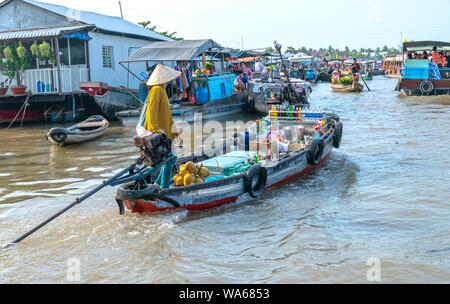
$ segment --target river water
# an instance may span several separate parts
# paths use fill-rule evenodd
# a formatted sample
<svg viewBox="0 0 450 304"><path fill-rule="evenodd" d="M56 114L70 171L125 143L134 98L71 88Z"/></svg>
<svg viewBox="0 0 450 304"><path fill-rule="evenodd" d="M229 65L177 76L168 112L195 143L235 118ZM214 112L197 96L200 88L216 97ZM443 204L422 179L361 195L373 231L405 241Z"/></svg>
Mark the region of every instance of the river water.
<svg viewBox="0 0 450 304"><path fill-rule="evenodd" d="M379 277L383 283L450 283L450 203L449 175L450 97L400 97L393 90L397 82L380 76L368 83L372 91L359 94L332 93L327 83L314 86L311 105L340 115L344 124L344 134L342 144L321 167L309 174L266 193L261 199L246 203L239 203L203 212L181 212L152 215L119 214L114 200L115 188L106 188L18 245L0 253L0 283L71 283L78 280L82 283L368 283L367 274L370 267L380 268ZM50 126L28 125L22 129L14 128L2 134L0 153L0 244L8 243L131 163L138 156L130 141L135 131L114 123L100 140L64 148L48 145L41 130L48 130Z"/></svg>

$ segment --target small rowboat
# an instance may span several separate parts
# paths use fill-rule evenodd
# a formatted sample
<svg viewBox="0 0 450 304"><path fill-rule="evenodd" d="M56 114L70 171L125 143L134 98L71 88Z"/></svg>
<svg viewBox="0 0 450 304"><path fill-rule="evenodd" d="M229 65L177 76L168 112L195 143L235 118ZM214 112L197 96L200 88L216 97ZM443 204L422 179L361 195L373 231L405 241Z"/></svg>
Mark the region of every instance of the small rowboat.
<svg viewBox="0 0 450 304"><path fill-rule="evenodd" d="M346 93L357 92L362 92L364 87L361 83L357 83L353 85L347 85L345 86L341 84L333 84L333 83L330 85L333 90L333 91Z"/></svg>
<svg viewBox="0 0 450 304"><path fill-rule="evenodd" d="M52 128L46 135L47 140L56 145L63 147L70 144L73 144L87 141L92 140L101 136L105 133L110 123L102 116L97 115L91 117L84 121L78 124L72 126L68 128L64 128L60 127Z"/></svg>
<svg viewBox="0 0 450 304"><path fill-rule="evenodd" d="M301 176L314 169L327 159L334 148L340 148L343 128L338 116L333 114L327 114L325 132L320 138L314 139L305 147L287 153L278 159L274 160L258 162L245 171L230 176L203 182L203 183L165 189L158 192L153 185L154 177L148 180L137 182L130 182L119 187L116 199L122 215L126 207L133 213L149 213L182 210L204 210L239 201L246 201L259 198L265 191L278 186L286 181ZM215 163L216 158L228 158L224 156L214 157L205 154L201 156L188 156L179 160L178 165L188 161L198 162L204 164L208 162ZM249 152L235 151L230 159L236 159ZM313 125L301 124L311 129Z"/></svg>

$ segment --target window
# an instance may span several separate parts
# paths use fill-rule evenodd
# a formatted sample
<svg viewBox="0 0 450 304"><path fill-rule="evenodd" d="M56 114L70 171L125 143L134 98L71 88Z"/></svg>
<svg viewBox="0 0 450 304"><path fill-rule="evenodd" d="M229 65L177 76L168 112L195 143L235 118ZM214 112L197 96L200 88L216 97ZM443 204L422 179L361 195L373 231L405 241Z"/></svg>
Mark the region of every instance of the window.
<svg viewBox="0 0 450 304"><path fill-rule="evenodd" d="M82 65L86 64L86 55L85 42L86 41L75 38L72 39L71 38L69 42L70 46L70 61L71 65Z"/></svg>
<svg viewBox="0 0 450 304"><path fill-rule="evenodd" d="M102 52L103 68L108 69L112 69L113 67L113 47L111 46L103 46L102 48Z"/></svg>
<svg viewBox="0 0 450 304"><path fill-rule="evenodd" d="M60 61L62 65L66 65L68 66L70 65L69 58L69 51L68 40L64 38L65 39L59 39L59 48L61 56L60 57Z"/></svg>

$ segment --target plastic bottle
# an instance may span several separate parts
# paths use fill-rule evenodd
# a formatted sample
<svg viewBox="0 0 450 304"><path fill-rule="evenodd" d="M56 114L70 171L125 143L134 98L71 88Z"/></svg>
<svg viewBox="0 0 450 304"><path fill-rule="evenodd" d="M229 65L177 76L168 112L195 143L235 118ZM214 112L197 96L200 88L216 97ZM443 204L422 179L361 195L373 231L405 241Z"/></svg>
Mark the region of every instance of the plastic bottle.
<svg viewBox="0 0 450 304"><path fill-rule="evenodd" d="M245 146L245 152L249 152L250 150L250 136L248 131L246 128L244 136Z"/></svg>
<svg viewBox="0 0 450 304"><path fill-rule="evenodd" d="M277 109L275 105L273 105L271 111L271 116L273 120L277 120Z"/></svg>

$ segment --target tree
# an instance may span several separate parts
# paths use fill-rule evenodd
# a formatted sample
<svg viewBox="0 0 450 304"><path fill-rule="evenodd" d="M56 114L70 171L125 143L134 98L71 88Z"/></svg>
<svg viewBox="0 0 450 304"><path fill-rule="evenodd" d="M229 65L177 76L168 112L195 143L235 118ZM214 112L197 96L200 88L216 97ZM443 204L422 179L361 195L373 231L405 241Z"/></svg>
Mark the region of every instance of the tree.
<svg viewBox="0 0 450 304"><path fill-rule="evenodd" d="M3 75L8 76L8 85L15 78L18 86L23 86L23 76L25 71L30 68L28 61L29 58L28 51L25 47L18 43L14 43L7 46L3 49L3 54L6 61L4 64L4 70Z"/></svg>
<svg viewBox="0 0 450 304"><path fill-rule="evenodd" d="M170 38L174 40L183 40L183 38L177 37L175 36L177 32L175 32L169 33L168 31L160 32L156 30L156 26L152 26L151 23L153 22L149 21L145 21L141 22L138 22L138 25L142 26L142 27L155 32L166 37Z"/></svg>
<svg viewBox="0 0 450 304"><path fill-rule="evenodd" d="M289 53L296 54L297 52L297 51L294 47L290 46L291 47L287 47L286 52Z"/></svg>
<svg viewBox="0 0 450 304"><path fill-rule="evenodd" d="M266 48L264 52L267 53L273 54L277 52L276 51L273 47L270 47Z"/></svg>

